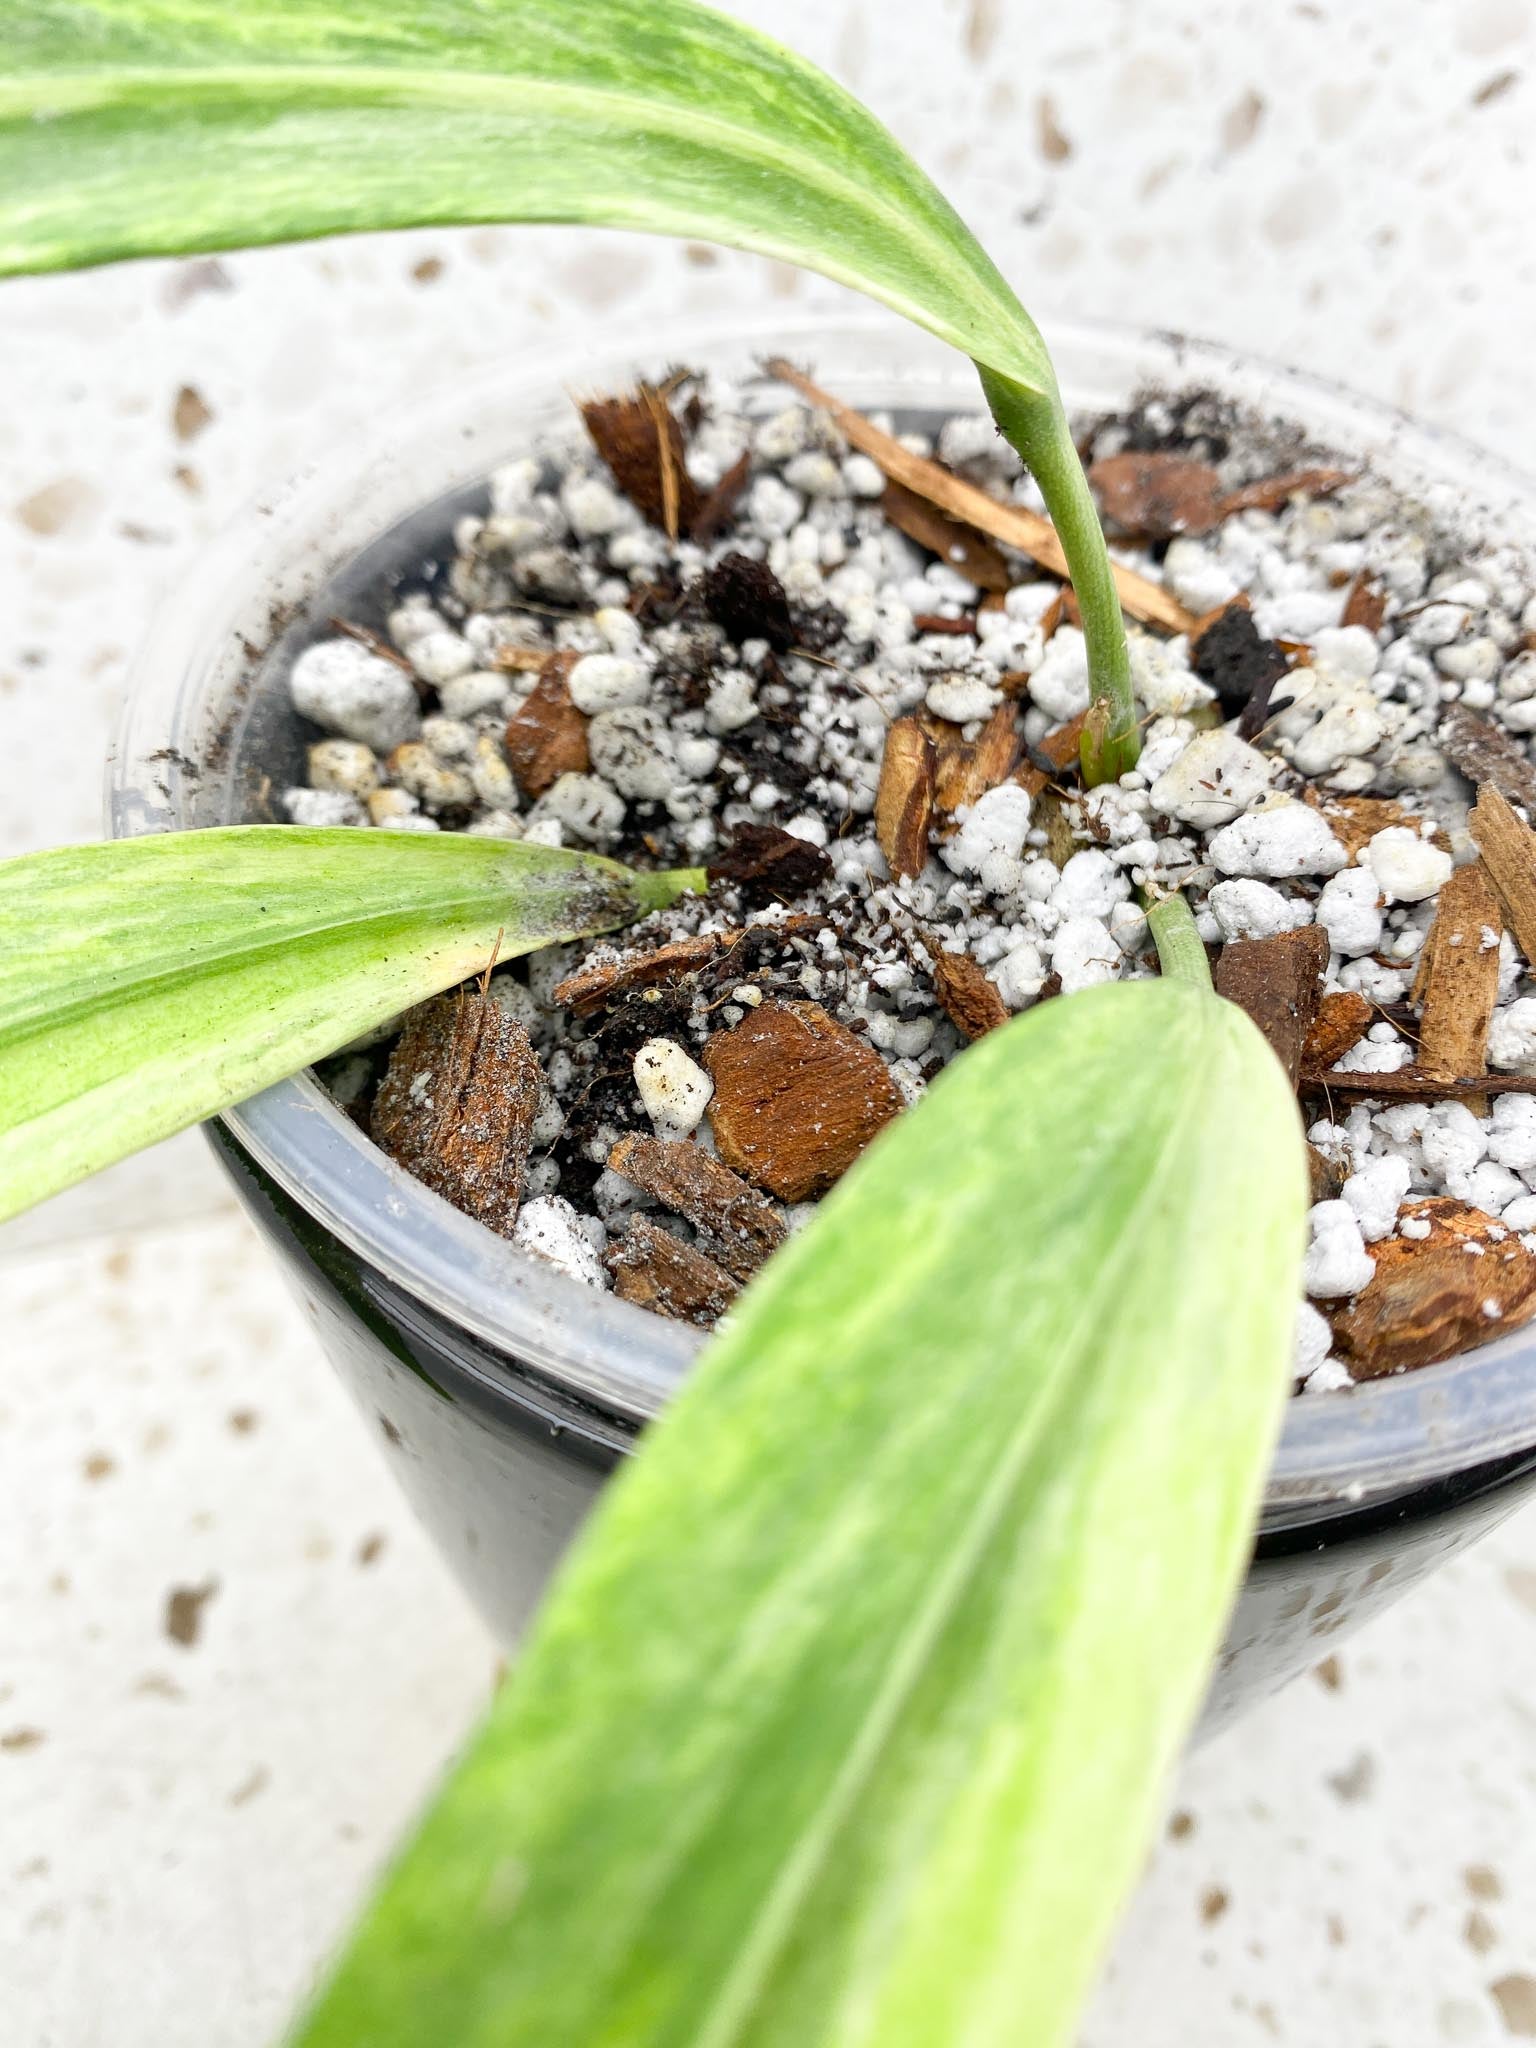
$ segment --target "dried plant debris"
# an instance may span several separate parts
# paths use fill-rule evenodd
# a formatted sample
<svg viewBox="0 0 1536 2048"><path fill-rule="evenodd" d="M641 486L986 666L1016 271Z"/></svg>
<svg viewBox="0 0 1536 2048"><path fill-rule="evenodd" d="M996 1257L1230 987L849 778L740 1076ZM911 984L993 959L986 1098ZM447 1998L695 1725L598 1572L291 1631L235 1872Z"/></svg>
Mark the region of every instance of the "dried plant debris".
<svg viewBox="0 0 1536 2048"><path fill-rule="evenodd" d="M630 1133L615 1146L608 1162L611 1169L693 1226L703 1249L740 1282L747 1280L788 1237L783 1215L742 1177L693 1142L666 1141Z"/></svg>
<svg viewBox="0 0 1536 2048"><path fill-rule="evenodd" d="M1127 532L1151 538L1168 538L1178 534L1205 534L1221 521L1226 493L1220 474L1210 465L1166 451L1128 451L1096 461L1088 473L1105 517Z"/></svg>
<svg viewBox="0 0 1536 2048"><path fill-rule="evenodd" d="M1312 925L1264 939L1233 942L1224 947L1217 964L1215 979L1218 992L1247 1012L1269 1043L1294 1088L1300 1073L1304 1046L1318 1009L1330 953L1327 934Z"/></svg>
<svg viewBox="0 0 1536 2048"><path fill-rule="evenodd" d="M880 1054L812 1002L763 1004L731 1029L712 1035L704 1052L715 1090L708 1114L719 1154L731 1166L785 1202L798 1202L827 1191L901 1107L901 1098Z"/></svg>
<svg viewBox="0 0 1536 2048"><path fill-rule="evenodd" d="M1521 1237L1469 1203L1443 1197L1411 1202L1400 1213L1397 1233L1373 1245L1374 1275L1357 1297L1330 1315L1335 1344L1356 1379L1374 1378L1434 1363L1526 1323L1536 1311L1536 1255Z"/></svg>
<svg viewBox="0 0 1536 2048"><path fill-rule="evenodd" d="M415 1177L502 1236L512 1236L523 1191L525 1169L540 1098L540 1069L527 1030L493 996L467 991L437 998L410 1011L373 1102L370 1131L378 1144Z"/></svg>
<svg viewBox="0 0 1536 2048"><path fill-rule="evenodd" d="M303 786L277 796L298 822L473 833L587 847L639 865L704 866L711 887L617 937L553 950L495 973L487 998L528 1036L498 1086L486 1049L452 1069L435 1008L398 1041L328 1061L323 1075L351 1116L462 1206L557 1252L574 1277L707 1324L794 1222L779 1205L812 1202L970 1041L1038 1003L1153 970L1143 892L1184 888L1225 988L1255 1016L1298 1083L1316 1196L1306 1286L1337 1317L1377 1271L1412 1259L1418 1202L1461 1201L1536 1252L1536 839L1526 823L1536 722L1536 576L1508 547L1483 543L1279 427L1208 394L1150 394L1126 415L1078 424L1088 459L1184 497L1117 551L1144 752L1120 784L1086 791L1077 768L1090 688L1080 616L1035 487L982 416L867 418L792 371L788 383L663 378L592 411L604 453L580 425L494 472L484 513L462 520L417 581L364 595L294 663L294 705L319 728ZM1299 1327L1296 1376L1310 1394L1347 1383L1356 1367L1310 1308Z"/></svg>
<svg viewBox="0 0 1536 2048"><path fill-rule="evenodd" d="M737 1281L707 1254L641 1215L630 1219L621 1238L605 1254L617 1296L670 1318L708 1328L726 1311L739 1290Z"/></svg>

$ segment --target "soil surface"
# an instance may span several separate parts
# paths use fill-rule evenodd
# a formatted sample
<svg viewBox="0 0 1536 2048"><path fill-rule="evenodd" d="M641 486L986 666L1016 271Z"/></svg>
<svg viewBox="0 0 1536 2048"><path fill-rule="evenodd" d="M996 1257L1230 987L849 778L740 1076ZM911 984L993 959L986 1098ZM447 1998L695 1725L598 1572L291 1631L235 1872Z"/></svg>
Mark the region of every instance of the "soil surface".
<svg viewBox="0 0 1536 2048"><path fill-rule="evenodd" d="M282 799L293 820L399 830L456 830L592 848L639 865L707 864L713 888L612 939L538 954L379 1043L328 1061L323 1076L360 1123L432 1186L585 1282L706 1327L860 1152L971 1040L1033 1004L1157 970L1142 908L1145 891L1187 890L1224 992L1251 1012L1296 1082L1310 1129L1315 1203L1297 1341L1296 1385L1314 1394L1424 1364L1519 1325L1536 1310L1536 852L1525 814L1536 786L1536 610L1529 561L1278 427L1197 391L1078 425L1122 575L1142 725L1142 761L1117 784L1085 792L1075 764L1089 681L1073 598L1054 573L1038 495L986 418L957 415L932 436L853 414L813 387L766 414L723 385L677 376L573 410L571 435L496 472L485 513L459 521L450 558L390 594L385 641L343 623L294 662L292 697L314 729L307 784Z"/></svg>

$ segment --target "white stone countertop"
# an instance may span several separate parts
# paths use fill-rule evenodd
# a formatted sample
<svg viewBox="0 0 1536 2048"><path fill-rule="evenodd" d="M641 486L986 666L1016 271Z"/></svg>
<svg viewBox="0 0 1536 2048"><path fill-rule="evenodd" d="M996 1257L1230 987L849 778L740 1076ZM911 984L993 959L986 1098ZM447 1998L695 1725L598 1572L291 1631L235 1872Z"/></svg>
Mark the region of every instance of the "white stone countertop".
<svg viewBox="0 0 1536 2048"><path fill-rule="evenodd" d="M490 1690L498 1655L407 1516L361 1426L195 1139L182 1140L0 1232L0 2033L6 2048L266 2048L402 1822ZM1258 8L1231 0L1085 0L1065 11L979 0L899 8L869 0L754 0L733 10L784 36L859 89L936 173L1037 309L1185 327L1338 376L1536 467L1531 141L1536 31L1530 0L1391 10L1364 0ZM409 408L416 397L517 350L762 307L765 344L777 315L844 300L832 287L741 256L608 236L492 230L373 239L0 286L0 854L95 834L102 758L130 649L195 550L259 485ZM1184 1766L1173 1825L1136 1899L1084 2048L1427 2048L1536 2038L1536 1508L1525 1513Z"/></svg>

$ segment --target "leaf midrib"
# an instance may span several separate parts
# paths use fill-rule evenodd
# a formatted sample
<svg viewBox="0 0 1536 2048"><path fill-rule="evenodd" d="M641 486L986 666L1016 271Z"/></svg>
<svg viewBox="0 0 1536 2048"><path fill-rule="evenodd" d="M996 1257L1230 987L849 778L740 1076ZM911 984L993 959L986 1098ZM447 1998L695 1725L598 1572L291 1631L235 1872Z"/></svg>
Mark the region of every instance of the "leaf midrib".
<svg viewBox="0 0 1536 2048"><path fill-rule="evenodd" d="M1017 1431L934 1589L903 1637L813 1826L804 1834L737 1949L737 1959L701 2020L691 2048L731 2048L767 1973L828 1860L851 1811L871 1777L885 1743L926 1670L929 1653L949 1625L979 1565L1000 1532L1010 1495L1077 1377L1066 1362L1078 1359L1105 1303L1114 1302L1121 1268L1133 1252L1147 1214L1156 1208L1197 1108L1193 1091L1184 1090L1157 1164L1109 1251L1069 1338L1060 1346L1051 1390Z"/></svg>

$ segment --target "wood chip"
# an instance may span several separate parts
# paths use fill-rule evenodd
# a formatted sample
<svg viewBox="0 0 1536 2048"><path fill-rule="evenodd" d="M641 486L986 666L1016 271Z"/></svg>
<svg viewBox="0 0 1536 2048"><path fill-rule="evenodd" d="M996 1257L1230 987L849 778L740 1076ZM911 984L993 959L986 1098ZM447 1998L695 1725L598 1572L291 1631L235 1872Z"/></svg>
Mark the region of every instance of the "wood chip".
<svg viewBox="0 0 1536 2048"><path fill-rule="evenodd" d="M577 971L554 986L553 1001L584 1016L631 992L679 980L725 958L750 937L758 943L781 942L826 928L826 920L819 915L798 913L776 923L724 928L718 931L686 936L654 948L608 958L588 958Z"/></svg>
<svg viewBox="0 0 1536 2048"><path fill-rule="evenodd" d="M705 496L690 526L690 538L701 544L709 543L728 524L750 479L752 462L750 450L744 450L711 491Z"/></svg>
<svg viewBox="0 0 1536 2048"><path fill-rule="evenodd" d="M825 849L773 825L748 822L733 827L726 844L707 865L707 878L712 885L723 882L735 884L748 904L758 908L788 901L830 878L833 866Z"/></svg>
<svg viewBox="0 0 1536 2048"><path fill-rule="evenodd" d="M370 1129L375 1142L418 1180L503 1236L512 1236L540 1091L540 1069L527 1032L494 998L471 992L439 997L410 1011L374 1100Z"/></svg>
<svg viewBox="0 0 1536 2048"><path fill-rule="evenodd" d="M1488 1030L1497 998L1502 920L1496 897L1479 863L1457 869L1438 893L1433 926L1424 947L1425 970L1418 1064L1421 1070L1438 1078L1469 1076L1485 1071Z"/></svg>
<svg viewBox="0 0 1536 2048"><path fill-rule="evenodd" d="M888 482L881 506L887 519L909 538L966 577L980 589L990 593L1005 593L1015 580L998 548L975 528L949 516L930 501L896 482Z"/></svg>
<svg viewBox="0 0 1536 2048"><path fill-rule="evenodd" d="M967 1040L973 1041L1009 1022L1010 1013L998 989L979 963L970 955L939 951L934 958L933 980L936 996L946 1015Z"/></svg>
<svg viewBox="0 0 1536 2048"><path fill-rule="evenodd" d="M1362 568L1351 583L1340 617L1341 626L1360 625L1372 633L1378 633L1385 619L1387 595L1385 586Z"/></svg>
<svg viewBox="0 0 1536 2048"><path fill-rule="evenodd" d="M764 1003L739 1025L709 1037L702 1056L716 1088L708 1113L720 1157L781 1200L798 1203L829 1188L902 1106L900 1094L881 1055L814 1003Z"/></svg>
<svg viewBox="0 0 1536 2048"><path fill-rule="evenodd" d="M1415 1065L1384 1073L1315 1072L1304 1065L1300 1086L1302 1094L1327 1094L1388 1100L1432 1101L1462 1099L1483 1095L1536 1094L1536 1075L1493 1073L1444 1079L1425 1073Z"/></svg>
<svg viewBox="0 0 1536 2048"><path fill-rule="evenodd" d="M1008 703L997 706L973 742L964 739L962 726L927 715L919 720L933 744L935 757L935 806L945 814L975 803L981 795L1005 781L1013 770L1020 746L1013 707Z"/></svg>
<svg viewBox="0 0 1536 2048"><path fill-rule="evenodd" d="M1076 766L1080 758L1082 738L1092 707L1090 706L1062 725L1045 734L1035 747L1035 752L1049 767L1052 773L1059 775Z"/></svg>
<svg viewBox="0 0 1536 2048"><path fill-rule="evenodd" d="M1220 475L1208 464L1168 451L1127 451L1094 462L1087 473L1105 515L1131 534L1153 539L1205 534L1221 522L1226 494Z"/></svg>
<svg viewBox="0 0 1536 2048"><path fill-rule="evenodd" d="M877 840L893 876L911 877L920 873L927 859L935 805L936 759L934 746L916 718L902 716L887 731L876 798L875 819Z"/></svg>
<svg viewBox="0 0 1536 2048"><path fill-rule="evenodd" d="M1356 1378L1372 1378L1420 1367L1460 1353L1526 1323L1536 1311L1536 1256L1490 1215L1450 1197L1418 1199L1401 1210L1397 1233L1369 1247L1377 1266L1372 1280L1354 1301L1330 1313L1336 1348ZM1427 1236L1402 1235L1403 1222L1429 1224Z"/></svg>
<svg viewBox="0 0 1536 2048"><path fill-rule="evenodd" d="M796 390L812 404L828 412L849 442L873 459L889 479L916 493L950 516L1022 552L1060 578L1069 576L1065 556L1051 522L1023 507L1002 503L980 488L954 476L935 462L915 455L852 408L841 403L785 361L776 357L767 364L768 373ZM1172 633L1186 632L1193 617L1164 587L1118 564L1113 573L1123 608L1134 618Z"/></svg>
<svg viewBox="0 0 1536 2048"><path fill-rule="evenodd" d="M916 634L961 637L973 636L976 631L976 620L973 614L954 617L936 612L918 612L913 615L913 627Z"/></svg>
<svg viewBox="0 0 1536 2048"><path fill-rule="evenodd" d="M1320 812L1346 850L1350 863L1354 863L1363 847L1380 831L1397 826L1420 827L1420 818L1393 799L1361 796L1338 796L1309 785L1302 792L1304 801Z"/></svg>
<svg viewBox="0 0 1536 2048"><path fill-rule="evenodd" d="M675 537L680 529L692 530L705 502L686 468L683 432L658 389L643 383L632 393L590 400L580 407L587 430L620 490L650 523Z"/></svg>
<svg viewBox="0 0 1536 2048"><path fill-rule="evenodd" d="M740 1292L736 1280L705 1253L640 1215L632 1219L622 1239L604 1254L618 1297L672 1319L710 1329Z"/></svg>
<svg viewBox="0 0 1536 2048"><path fill-rule="evenodd" d="M1283 473L1260 480L1229 493L1223 503L1222 518L1246 510L1274 511L1279 509L1295 496L1322 497L1355 480L1360 472L1341 468L1315 467Z"/></svg>
<svg viewBox="0 0 1536 2048"><path fill-rule="evenodd" d="M1293 1089L1300 1073L1304 1044L1317 1012L1330 951L1326 932L1314 924L1268 938L1227 943L1218 958L1215 977L1217 992L1243 1009L1256 1024L1275 1053Z"/></svg>
<svg viewBox="0 0 1536 2048"><path fill-rule="evenodd" d="M1469 818L1469 831L1481 854L1481 864L1503 908L1504 918L1526 960L1536 964L1536 836L1516 815L1505 795L1492 784L1481 787Z"/></svg>
<svg viewBox="0 0 1536 2048"><path fill-rule="evenodd" d="M1441 748L1469 780L1480 787L1488 784L1503 798L1536 819L1536 770L1520 746L1503 730L1465 705L1456 704L1444 711L1437 736Z"/></svg>
<svg viewBox="0 0 1536 2048"><path fill-rule="evenodd" d="M1302 1071L1309 1076L1327 1078L1328 1072L1366 1033L1373 1019L1372 1005L1357 990L1336 990L1322 997L1303 1044Z"/></svg>
<svg viewBox="0 0 1536 2048"><path fill-rule="evenodd" d="M535 799L544 794L562 773L585 773L590 766L586 720L569 695L568 675L578 656L567 651L548 657L531 692L509 721L505 742L509 760L523 794Z"/></svg>
<svg viewBox="0 0 1536 2048"><path fill-rule="evenodd" d="M746 1281L786 1240L789 1232L781 1214L746 1180L694 1143L663 1140L633 1133L620 1139L609 1156L609 1167L696 1227L705 1251L739 1281Z"/></svg>
<svg viewBox="0 0 1536 2048"><path fill-rule="evenodd" d="M1308 1160L1310 1199L1312 1204L1337 1198L1342 1188L1345 1176L1339 1167L1327 1158L1315 1145L1308 1143L1306 1147Z"/></svg>

